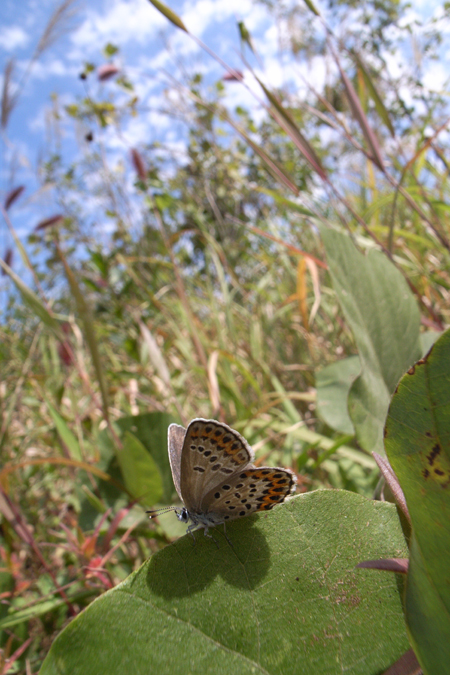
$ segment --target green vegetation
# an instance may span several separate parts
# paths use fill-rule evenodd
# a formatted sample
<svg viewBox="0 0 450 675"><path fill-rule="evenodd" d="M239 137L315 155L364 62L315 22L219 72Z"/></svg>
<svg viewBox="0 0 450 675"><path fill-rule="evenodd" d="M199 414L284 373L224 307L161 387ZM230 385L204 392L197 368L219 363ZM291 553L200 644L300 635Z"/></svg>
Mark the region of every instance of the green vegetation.
<svg viewBox="0 0 450 675"><path fill-rule="evenodd" d="M139 148L125 147L123 130L143 113L132 79L116 68L117 46L106 45L102 70L83 64L86 96L60 110L55 100L54 128L71 123L81 139L78 159L70 164L52 143L40 168L43 186L54 191L60 208L54 217L39 222L24 248L14 229L14 205L21 197L20 185L6 196L2 213L28 277L16 274L10 252L0 264L10 289L1 330L0 529L0 673L37 673L54 642L42 673L116 674L132 663L134 673L187 673L199 673L290 672L339 673L381 673L412 646L426 674L444 673L449 660L450 607L445 593L435 592L448 574L449 471L447 403L450 374L450 337L443 329L450 324L448 99L426 87L422 70L406 71L394 82L384 63L414 27L405 25L405 8L395 2L377 3L332 3L325 19L309 0L303 8L276 2L271 11L290 21L284 44L296 69L327 58L329 74L323 91L272 89L261 78L259 100L266 110L260 123L244 108L228 110L226 88L245 86L240 73L227 65L227 78L209 85L195 72L171 87L163 112L185 129L186 147L180 154L161 142ZM255 447L257 463L285 466L296 470L300 494L333 487L296 498L265 516L254 516L229 526L231 549L217 527L219 546L198 536L195 549L172 513L149 522L144 510L175 503L166 443L168 424L215 417L236 429ZM381 453L388 406L386 451L405 494L410 514L399 520L395 506L371 500L380 493L380 474L371 451ZM404 597L404 576L354 567L365 560L409 557L412 563ZM438 57L444 22L423 27L417 51L424 60ZM244 58L255 50L251 36L241 21L239 29ZM429 427L420 412L443 405L443 415ZM189 30L170 9L151 0L179 30ZM440 338L428 359L406 374L390 404L399 380ZM417 480L431 499L417 498ZM6 86L2 110L12 111ZM423 471L444 471L432 480ZM210 655L212 641L224 648Z"/></svg>

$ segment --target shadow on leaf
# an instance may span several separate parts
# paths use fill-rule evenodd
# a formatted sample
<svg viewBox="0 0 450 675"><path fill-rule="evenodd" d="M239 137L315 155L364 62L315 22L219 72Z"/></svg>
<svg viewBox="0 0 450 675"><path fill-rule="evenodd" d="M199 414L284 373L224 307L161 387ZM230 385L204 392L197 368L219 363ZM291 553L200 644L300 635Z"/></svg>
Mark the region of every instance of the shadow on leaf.
<svg viewBox="0 0 450 675"><path fill-rule="evenodd" d="M204 537L201 530L195 533L195 543L190 535L186 535L150 559L147 572L147 583L152 592L167 599L189 596L202 591L212 583L217 576L221 576L226 583L243 590L254 590L266 576L270 565L270 551L265 537L257 526L257 519L250 517L235 523L227 528L228 542L221 527L217 527L211 531L217 544L211 539Z"/></svg>

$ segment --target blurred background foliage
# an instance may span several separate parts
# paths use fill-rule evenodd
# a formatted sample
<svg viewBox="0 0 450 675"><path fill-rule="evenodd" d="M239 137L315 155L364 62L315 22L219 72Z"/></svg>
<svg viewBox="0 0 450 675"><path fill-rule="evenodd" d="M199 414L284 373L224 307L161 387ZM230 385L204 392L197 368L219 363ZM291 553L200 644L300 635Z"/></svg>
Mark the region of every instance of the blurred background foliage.
<svg viewBox="0 0 450 675"><path fill-rule="evenodd" d="M38 221L26 242L19 241L14 228L14 206L21 198L20 186L4 195L2 213L12 240L2 263L4 310L1 326L0 541L0 621L4 659L0 672L36 672L56 632L94 598L123 579L147 557L183 532L171 514L149 523L143 510L175 500L167 459L166 430L172 420L186 425L193 417L218 418L240 431L256 449L257 462L289 466L299 474L299 491L339 486L372 497L380 477L369 450L375 449L389 395L405 368L426 351L449 321L449 268L448 93L429 89L423 75L430 60L438 61L449 9L443 6L440 20L419 28L407 21L406 5L392 1L359 3L329 1L322 16L312 3L265 2L280 30L280 49L300 75L320 60L327 73L323 89L267 86L262 75L253 110L226 105L229 88L247 86L241 72L225 65L223 79L210 83L186 63L168 82L160 113L169 117L184 139L177 151L162 142L119 150L124 129L144 115L132 77L117 67L118 46L107 44L99 64L79 64L86 95L66 105L52 100L51 134L39 168L40 185L53 192L58 208L53 217ZM238 25L243 69L251 75L246 59L259 57L243 23ZM372 435L360 410L362 400L370 414L375 405L382 420ZM59 142L70 127L79 147L70 160ZM385 62L407 54L396 79ZM4 86L2 110L12 113L14 104ZM370 257L358 259L354 245ZM377 401L364 400L364 387ZM337 240L322 237L333 228Z"/></svg>

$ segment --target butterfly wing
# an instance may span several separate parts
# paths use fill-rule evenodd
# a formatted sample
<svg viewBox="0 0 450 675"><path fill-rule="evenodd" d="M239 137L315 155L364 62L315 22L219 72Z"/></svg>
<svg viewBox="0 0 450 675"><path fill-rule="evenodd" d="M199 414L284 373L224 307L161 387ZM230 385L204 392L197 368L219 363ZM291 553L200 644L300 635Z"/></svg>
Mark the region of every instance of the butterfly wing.
<svg viewBox="0 0 450 675"><path fill-rule="evenodd" d="M237 432L226 425L213 420L195 419L187 426L181 454L180 485L182 499L188 511L196 513L203 513L202 504L205 496L237 472L246 468L252 460L254 455L252 450L244 438Z"/></svg>
<svg viewBox="0 0 450 675"><path fill-rule="evenodd" d="M176 424L171 424L168 429L168 452L173 481L177 492L181 500L182 500L180 485L181 461L183 443L186 433L186 428Z"/></svg>
<svg viewBox="0 0 450 675"><path fill-rule="evenodd" d="M257 468L252 465L232 475L229 479L224 480L208 492L204 497L201 504L201 512L213 514L217 521L223 522L241 517L257 511L264 511L272 509L274 505L282 502L295 490L296 476L288 469L265 467Z"/></svg>

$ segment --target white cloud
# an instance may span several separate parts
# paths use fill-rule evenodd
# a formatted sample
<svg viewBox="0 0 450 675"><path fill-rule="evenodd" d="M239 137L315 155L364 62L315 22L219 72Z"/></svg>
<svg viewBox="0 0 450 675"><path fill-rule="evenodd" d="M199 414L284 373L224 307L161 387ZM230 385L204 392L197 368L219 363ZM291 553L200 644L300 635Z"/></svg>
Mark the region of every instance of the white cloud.
<svg viewBox="0 0 450 675"><path fill-rule="evenodd" d="M449 79L449 73L447 64L439 63L434 62L434 63L429 64L424 74L423 80L426 84L427 88L433 91L443 91Z"/></svg>
<svg viewBox="0 0 450 675"><path fill-rule="evenodd" d="M188 56L196 52L200 52L201 48L192 38L182 31L177 31L171 36L170 43L170 51L178 57Z"/></svg>
<svg viewBox="0 0 450 675"><path fill-rule="evenodd" d="M270 19L266 9L260 5L253 5L251 10L244 19L245 26L252 34L262 29L263 24L271 20Z"/></svg>
<svg viewBox="0 0 450 675"><path fill-rule="evenodd" d="M442 6L442 0L412 0L411 5L413 9L417 9L421 16L426 16L432 14L434 10Z"/></svg>
<svg viewBox="0 0 450 675"><path fill-rule="evenodd" d="M0 46L4 51L10 52L23 47L28 43L29 37L21 27L12 25L13 26L6 27L0 30Z"/></svg>
<svg viewBox="0 0 450 675"><path fill-rule="evenodd" d="M35 62L32 72L32 77L36 79L43 80L52 76L69 77L73 77L78 75L80 68L76 68L57 58L46 59L45 62Z"/></svg>
<svg viewBox="0 0 450 675"><path fill-rule="evenodd" d="M218 39L223 39L220 30L220 23L230 17L236 17L236 20L249 13L253 8L253 4L248 0L198 0L186 4L186 8L181 17L187 28L190 32L199 37L209 27L213 25L216 27Z"/></svg>
<svg viewBox="0 0 450 675"><path fill-rule="evenodd" d="M167 27L167 20L145 0L116 0L108 6L108 12L89 11L87 17L81 25L70 37L75 50L71 57L77 59L88 54L98 53L107 41L122 45L132 42L141 44L149 40L162 28Z"/></svg>

